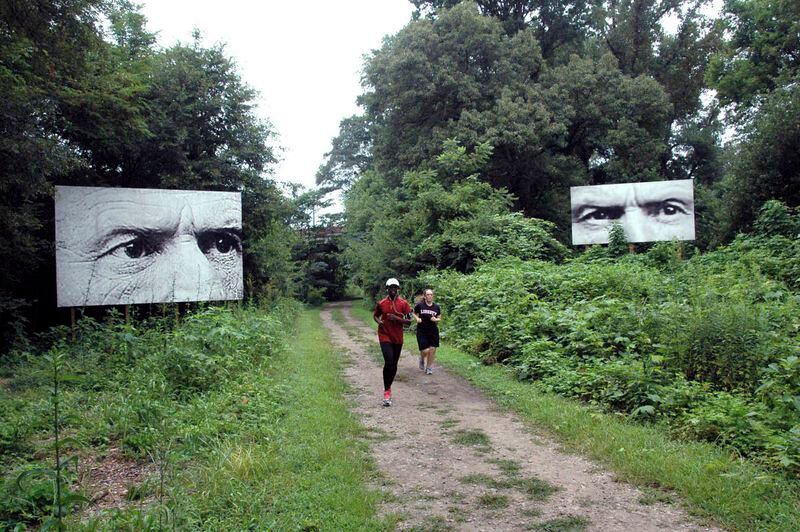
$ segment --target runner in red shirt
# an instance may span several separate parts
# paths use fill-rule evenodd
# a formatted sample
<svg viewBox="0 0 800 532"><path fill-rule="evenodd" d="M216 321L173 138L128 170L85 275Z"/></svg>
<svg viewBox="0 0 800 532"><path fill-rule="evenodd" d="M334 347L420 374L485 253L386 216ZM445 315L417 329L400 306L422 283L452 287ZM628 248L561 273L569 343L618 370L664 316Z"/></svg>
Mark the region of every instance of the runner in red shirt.
<svg viewBox="0 0 800 532"><path fill-rule="evenodd" d="M392 405L391 385L396 375L403 342L403 325L411 322L410 314L412 310L408 302L398 295L399 287L399 281L393 277L386 281L388 295L377 304L372 317L378 325L378 338L385 363L383 370L384 390L383 406L388 406Z"/></svg>

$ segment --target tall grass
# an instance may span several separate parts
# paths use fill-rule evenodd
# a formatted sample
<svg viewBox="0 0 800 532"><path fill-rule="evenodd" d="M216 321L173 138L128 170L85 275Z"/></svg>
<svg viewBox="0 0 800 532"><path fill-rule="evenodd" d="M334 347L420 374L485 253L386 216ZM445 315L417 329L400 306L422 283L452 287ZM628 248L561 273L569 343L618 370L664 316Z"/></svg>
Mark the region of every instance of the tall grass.
<svg viewBox="0 0 800 532"><path fill-rule="evenodd" d="M276 530L379 530L391 528L391 523L375 518L376 506L382 494L366 487L366 482L377 474L361 427L348 411L344 395L346 388L341 375L342 360L329 343L316 310L308 310L301 313L285 352L270 362L269 368L256 368L245 377L242 400L246 397L252 420L233 437L218 442L210 451L206 460L199 462L187 476L186 490L191 496L191 513L198 513L199 519L193 524L202 529L237 530L250 528ZM263 395L266 388L273 392L265 395L279 400L278 417L270 417L276 410Z"/></svg>

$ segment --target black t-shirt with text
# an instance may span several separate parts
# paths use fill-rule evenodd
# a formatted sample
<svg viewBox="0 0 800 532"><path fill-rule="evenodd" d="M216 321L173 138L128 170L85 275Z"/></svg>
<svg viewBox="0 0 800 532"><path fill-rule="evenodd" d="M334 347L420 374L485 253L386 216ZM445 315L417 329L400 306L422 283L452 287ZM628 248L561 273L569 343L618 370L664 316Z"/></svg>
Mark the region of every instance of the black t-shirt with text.
<svg viewBox="0 0 800 532"><path fill-rule="evenodd" d="M437 323L430 320L432 317L441 315L441 310L439 305L435 303L429 306L423 301L421 301L415 305L414 310L415 314L419 316L423 321L417 325L417 328L423 330L430 330L437 329Z"/></svg>

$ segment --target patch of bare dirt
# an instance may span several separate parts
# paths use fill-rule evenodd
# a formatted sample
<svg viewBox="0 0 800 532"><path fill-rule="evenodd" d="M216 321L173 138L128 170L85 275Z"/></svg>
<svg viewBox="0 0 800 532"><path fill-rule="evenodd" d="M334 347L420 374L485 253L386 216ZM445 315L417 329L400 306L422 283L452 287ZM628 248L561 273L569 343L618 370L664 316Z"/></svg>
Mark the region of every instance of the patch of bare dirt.
<svg viewBox="0 0 800 532"><path fill-rule="evenodd" d="M400 516L399 529L421 528L427 530L526 530L553 519L572 518L594 531L719 530L693 521L683 509L656 501L633 486L615 480L614 476L583 457L561 452L556 445L518 417L499 408L466 381L436 367L432 376L419 370L414 336L408 334L393 388L393 407L382 407L382 363L375 361L379 349L375 332L350 315L350 301L325 306L321 315L334 343L349 359L344 375L353 388L353 410L369 432L372 449L383 478L382 487L387 495L380 511ZM343 325L333 319L332 310L340 308L347 322Z"/></svg>
<svg viewBox="0 0 800 532"><path fill-rule="evenodd" d="M117 447L111 447L103 455L90 455L81 457L79 464L79 481L83 488L88 492L87 496L91 502L84 512L83 518L96 514L104 510L121 509L134 505L147 503L152 497L144 493L144 500L139 498L132 501L129 497L129 490L139 488L148 478L153 477L157 474L157 467L151 461L135 460L125 457Z"/></svg>

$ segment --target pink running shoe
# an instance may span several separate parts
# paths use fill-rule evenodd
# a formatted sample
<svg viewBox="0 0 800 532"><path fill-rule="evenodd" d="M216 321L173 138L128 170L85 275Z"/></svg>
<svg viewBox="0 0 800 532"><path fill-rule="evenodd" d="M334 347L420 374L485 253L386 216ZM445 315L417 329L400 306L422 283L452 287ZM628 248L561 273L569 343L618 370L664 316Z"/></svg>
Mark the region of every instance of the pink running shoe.
<svg viewBox="0 0 800 532"><path fill-rule="evenodd" d="M387 390L386 389L384 393L383 406L387 407L392 405L391 393L391 389Z"/></svg>

